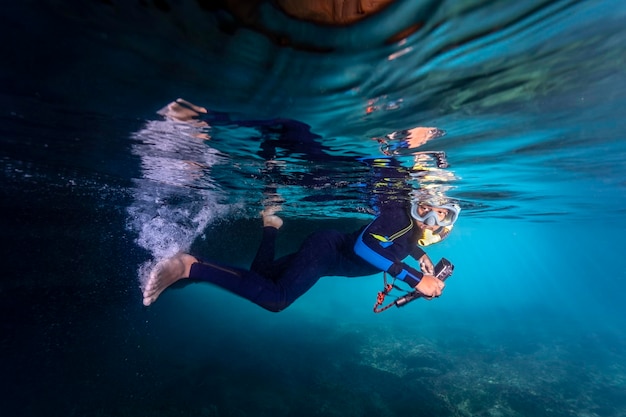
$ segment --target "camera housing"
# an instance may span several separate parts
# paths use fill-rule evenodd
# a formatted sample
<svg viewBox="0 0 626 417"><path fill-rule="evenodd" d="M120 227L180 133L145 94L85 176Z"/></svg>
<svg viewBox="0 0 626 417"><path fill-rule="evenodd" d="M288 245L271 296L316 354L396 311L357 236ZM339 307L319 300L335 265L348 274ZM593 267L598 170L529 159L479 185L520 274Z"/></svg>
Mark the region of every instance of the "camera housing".
<svg viewBox="0 0 626 417"><path fill-rule="evenodd" d="M445 258L441 258L439 262L435 265L435 269L434 276L444 282L448 277L452 275L454 269L454 265L450 261ZM401 307L416 299L420 298L424 296L420 291L414 290L406 295L398 298L394 303L397 307Z"/></svg>
<svg viewBox="0 0 626 417"><path fill-rule="evenodd" d="M434 276L441 280L441 281L445 281L448 277L452 275L454 269L454 265L450 261L445 258L441 258L439 262L435 265L435 272Z"/></svg>

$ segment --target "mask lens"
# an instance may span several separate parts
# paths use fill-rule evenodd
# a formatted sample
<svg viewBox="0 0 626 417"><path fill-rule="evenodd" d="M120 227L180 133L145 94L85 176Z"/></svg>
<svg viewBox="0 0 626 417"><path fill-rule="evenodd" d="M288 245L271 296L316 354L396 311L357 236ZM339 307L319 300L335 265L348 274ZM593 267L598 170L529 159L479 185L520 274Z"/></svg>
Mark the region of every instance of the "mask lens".
<svg viewBox="0 0 626 417"><path fill-rule="evenodd" d="M451 224L454 222L455 214L451 210L447 210L447 212L443 220L441 225L446 225L446 226Z"/></svg>
<svg viewBox="0 0 626 417"><path fill-rule="evenodd" d="M428 226L450 226L455 223L458 215L459 207L452 205L448 205L440 207L422 203L420 204L413 204L411 212L412 217Z"/></svg>
<svg viewBox="0 0 626 417"><path fill-rule="evenodd" d="M423 223L429 226L448 226L454 222L455 214L454 212L448 209L444 209L445 211L445 215L442 215L442 209L440 208L423 205L421 205L419 210L423 213L422 218Z"/></svg>

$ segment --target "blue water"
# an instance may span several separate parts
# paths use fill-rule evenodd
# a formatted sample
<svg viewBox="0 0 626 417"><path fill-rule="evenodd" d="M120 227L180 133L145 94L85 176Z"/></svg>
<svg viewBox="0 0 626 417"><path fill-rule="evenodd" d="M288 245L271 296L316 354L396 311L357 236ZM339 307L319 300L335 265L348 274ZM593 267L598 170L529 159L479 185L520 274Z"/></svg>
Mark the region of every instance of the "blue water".
<svg viewBox="0 0 626 417"><path fill-rule="evenodd" d="M24 416L626 416L625 260L623 253L626 224L626 77L624 56L626 8L621 1L398 1L357 24L343 27L298 21L265 1L245 20L223 2L80 2L52 0L1 5L0 144L2 258L0 360L2 415ZM410 185L458 200L463 212L448 239L427 249L433 261L446 256L456 267L441 298L373 314L372 307L383 284L382 275L355 279L326 277L288 309L276 315L212 286L197 284L167 291L149 309L142 306L140 286L156 261L182 250L242 267L250 265L260 236L258 213L265 205L280 204L284 223L278 243L279 253L292 252L309 232L329 227L350 232L372 220L381 189L393 189L394 182L379 178L376 159L386 158L377 139L420 126L441 128L446 134L393 156L394 163L414 173ZM175 121L159 112L179 96L208 110L191 122ZM414 167L416 151L444 151L450 166L439 168L428 158L429 178ZM410 26L418 29L404 38L392 38Z"/></svg>

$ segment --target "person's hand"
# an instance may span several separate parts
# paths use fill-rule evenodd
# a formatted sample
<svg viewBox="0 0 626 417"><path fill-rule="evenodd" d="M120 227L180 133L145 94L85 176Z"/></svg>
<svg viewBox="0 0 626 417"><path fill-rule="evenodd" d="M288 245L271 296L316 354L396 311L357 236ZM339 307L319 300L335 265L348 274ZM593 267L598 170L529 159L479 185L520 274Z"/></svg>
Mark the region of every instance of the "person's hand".
<svg viewBox="0 0 626 417"><path fill-rule="evenodd" d="M415 287L415 289L424 295L426 299L431 299L440 296L445 286L445 283L437 278L431 275L424 275L419 283Z"/></svg>
<svg viewBox="0 0 626 417"><path fill-rule="evenodd" d="M432 261L427 254L424 254L423 256L419 258L418 262L421 270L425 275L434 275L434 266L432 262Z"/></svg>

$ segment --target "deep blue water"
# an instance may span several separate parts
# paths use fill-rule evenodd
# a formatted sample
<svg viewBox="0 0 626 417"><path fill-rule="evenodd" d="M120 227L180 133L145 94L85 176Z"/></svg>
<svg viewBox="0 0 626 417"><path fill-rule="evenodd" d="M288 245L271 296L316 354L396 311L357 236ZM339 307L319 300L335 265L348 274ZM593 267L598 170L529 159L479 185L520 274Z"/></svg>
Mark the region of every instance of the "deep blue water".
<svg viewBox="0 0 626 417"><path fill-rule="evenodd" d="M42 0L1 6L0 135L2 261L0 358L2 416L53 416L622 416L626 416L625 244L626 220L626 71L626 6L619 1L398 1L359 23L343 27L300 22L266 1L244 19L223 2L82 2ZM285 222L278 244L279 253L293 251L308 233L327 227L351 232L372 219L382 189L396 198L393 181L381 177L376 160L386 159L376 138L420 126L442 129L445 135L393 155L393 162L414 173L409 185L458 200L463 212L448 239L427 249L433 261L445 256L456 265L442 298L374 314L372 308L383 277L325 278L287 310L276 315L214 287L198 284L168 291L149 309L142 306L140 286L147 270L159 260L181 249L246 268L252 260L260 234L258 211L279 200ZM160 110L179 96L209 110L190 124L164 117ZM415 169L415 151L444 151L450 166L440 169L427 157L427 171ZM393 37L408 27L416 30L406 37Z"/></svg>

